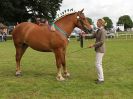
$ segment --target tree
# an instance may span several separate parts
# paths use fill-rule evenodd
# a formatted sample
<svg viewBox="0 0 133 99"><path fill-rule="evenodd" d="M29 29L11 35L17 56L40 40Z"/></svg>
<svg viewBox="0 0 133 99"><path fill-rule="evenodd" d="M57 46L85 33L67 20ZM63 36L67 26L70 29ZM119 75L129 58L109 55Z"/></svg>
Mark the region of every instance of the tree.
<svg viewBox="0 0 133 99"><path fill-rule="evenodd" d="M88 17L86 17L86 18L90 24L93 24L92 19Z"/></svg>
<svg viewBox="0 0 133 99"><path fill-rule="evenodd" d="M91 18L87 17L86 17L88 21L92 26L93 24L93 28L95 31L96 27L94 24L94 23ZM93 31L87 31L91 33Z"/></svg>
<svg viewBox="0 0 133 99"><path fill-rule="evenodd" d="M105 29L110 30L113 26L112 20L108 17L103 17L103 18L105 21L107 25L106 24Z"/></svg>
<svg viewBox="0 0 133 99"><path fill-rule="evenodd" d="M25 0L19 0L21 1L17 0L0 0L1 3L0 6L1 13L0 14L1 19L5 22L12 22L10 23L19 22L26 21L26 20L29 16L28 12L27 14L27 9L25 7Z"/></svg>
<svg viewBox="0 0 133 99"><path fill-rule="evenodd" d="M1 21L4 20L4 21L13 23L13 22L17 23L15 22L21 22L26 21L30 18L33 18L38 16L39 17L43 17L48 19L49 20L54 19L56 14L56 11L59 10L60 6L62 2L62 0L0 0L1 4L0 2L0 12L1 10L0 17Z"/></svg>
<svg viewBox="0 0 133 99"><path fill-rule="evenodd" d="M124 29L127 30L128 28L132 28L133 27L133 23L129 15L125 15L120 17L119 18L119 19L117 23L118 24L124 24Z"/></svg>

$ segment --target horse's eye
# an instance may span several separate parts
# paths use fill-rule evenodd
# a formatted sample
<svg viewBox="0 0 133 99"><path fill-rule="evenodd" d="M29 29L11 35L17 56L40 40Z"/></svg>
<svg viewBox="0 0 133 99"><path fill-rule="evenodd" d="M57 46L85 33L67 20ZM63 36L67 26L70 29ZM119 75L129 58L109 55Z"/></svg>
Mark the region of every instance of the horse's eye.
<svg viewBox="0 0 133 99"><path fill-rule="evenodd" d="M85 20L85 18L81 18L84 20Z"/></svg>

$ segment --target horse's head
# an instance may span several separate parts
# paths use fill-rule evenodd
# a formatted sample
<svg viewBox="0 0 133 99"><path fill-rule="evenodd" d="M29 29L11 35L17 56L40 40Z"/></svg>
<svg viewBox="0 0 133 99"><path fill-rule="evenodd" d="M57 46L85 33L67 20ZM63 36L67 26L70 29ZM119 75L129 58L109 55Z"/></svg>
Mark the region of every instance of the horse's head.
<svg viewBox="0 0 133 99"><path fill-rule="evenodd" d="M76 17L76 26L84 31L88 30L92 30L92 26L91 25L86 18L83 12L84 9L82 9L82 10L77 12Z"/></svg>

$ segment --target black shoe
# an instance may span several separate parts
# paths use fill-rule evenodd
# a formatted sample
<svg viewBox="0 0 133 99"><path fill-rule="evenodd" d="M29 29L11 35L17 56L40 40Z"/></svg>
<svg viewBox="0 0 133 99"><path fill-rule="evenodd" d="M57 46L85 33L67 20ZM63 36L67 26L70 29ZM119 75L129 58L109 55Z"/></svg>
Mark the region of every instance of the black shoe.
<svg viewBox="0 0 133 99"><path fill-rule="evenodd" d="M105 82L103 81L96 80L96 84L103 84Z"/></svg>

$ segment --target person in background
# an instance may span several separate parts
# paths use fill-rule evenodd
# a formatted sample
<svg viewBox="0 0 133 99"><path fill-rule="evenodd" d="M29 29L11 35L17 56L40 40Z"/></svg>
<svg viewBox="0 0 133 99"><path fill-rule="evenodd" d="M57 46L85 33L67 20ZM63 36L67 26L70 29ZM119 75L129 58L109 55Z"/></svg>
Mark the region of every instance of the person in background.
<svg viewBox="0 0 133 99"><path fill-rule="evenodd" d="M41 21L41 20L38 16L36 19L36 24L39 25L40 25Z"/></svg>
<svg viewBox="0 0 133 99"><path fill-rule="evenodd" d="M7 33L5 32L3 32L3 41L7 41Z"/></svg>
<svg viewBox="0 0 133 99"><path fill-rule="evenodd" d="M36 18L36 24L42 26L43 26L47 25L49 29L53 32L55 31L54 23L52 22L50 25L47 19L43 18Z"/></svg>
<svg viewBox="0 0 133 99"><path fill-rule="evenodd" d="M54 24L53 19L50 23L50 30L54 32L56 30Z"/></svg>
<svg viewBox="0 0 133 99"><path fill-rule="evenodd" d="M42 24L47 25L49 29L53 32L55 31L54 23L52 22L53 23L49 23L47 19L42 18L41 21Z"/></svg>
<svg viewBox="0 0 133 99"><path fill-rule="evenodd" d="M2 42L3 37L2 32L0 29L0 42Z"/></svg>
<svg viewBox="0 0 133 99"><path fill-rule="evenodd" d="M103 72L102 61L105 51L105 44L106 34L106 30L104 28L106 25L106 23L104 19L98 19L97 24L98 30L94 33L93 34L92 38L96 38L95 44L92 44L87 47L91 48L95 48L96 54L96 67L98 78L96 81L96 84L102 84L104 81L104 76Z"/></svg>

